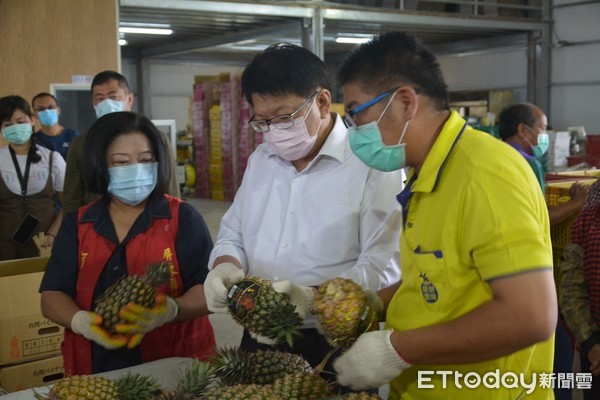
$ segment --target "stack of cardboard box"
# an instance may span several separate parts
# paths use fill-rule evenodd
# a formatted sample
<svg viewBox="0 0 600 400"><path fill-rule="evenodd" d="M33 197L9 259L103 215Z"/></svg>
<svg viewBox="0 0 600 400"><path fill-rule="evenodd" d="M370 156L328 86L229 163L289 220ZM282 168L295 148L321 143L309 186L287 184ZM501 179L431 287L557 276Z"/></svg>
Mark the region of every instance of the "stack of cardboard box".
<svg viewBox="0 0 600 400"><path fill-rule="evenodd" d="M63 328L41 315L39 287L48 258L44 257L4 261L0 261L0 386L9 392L47 385L63 377L63 363L60 354L60 348L63 338Z"/></svg>

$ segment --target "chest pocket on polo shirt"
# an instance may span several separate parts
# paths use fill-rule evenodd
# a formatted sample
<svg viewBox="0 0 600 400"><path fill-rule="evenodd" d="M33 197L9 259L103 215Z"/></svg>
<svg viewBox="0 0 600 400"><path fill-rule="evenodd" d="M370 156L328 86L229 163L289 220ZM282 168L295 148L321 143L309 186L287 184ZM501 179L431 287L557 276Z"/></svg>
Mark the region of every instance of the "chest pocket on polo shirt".
<svg viewBox="0 0 600 400"><path fill-rule="evenodd" d="M437 250L427 251L418 246L413 252L414 269L412 271L412 280L414 287L413 289L422 302L433 311L445 312L448 308L449 301L451 296L448 290L447 271L442 250Z"/></svg>
<svg viewBox="0 0 600 400"><path fill-rule="evenodd" d="M312 219L310 229L304 234L306 235L301 242L302 252L309 256L314 255L316 261L324 261L337 263L346 261L357 258L360 251L359 228L359 206L340 204L317 202L313 211Z"/></svg>

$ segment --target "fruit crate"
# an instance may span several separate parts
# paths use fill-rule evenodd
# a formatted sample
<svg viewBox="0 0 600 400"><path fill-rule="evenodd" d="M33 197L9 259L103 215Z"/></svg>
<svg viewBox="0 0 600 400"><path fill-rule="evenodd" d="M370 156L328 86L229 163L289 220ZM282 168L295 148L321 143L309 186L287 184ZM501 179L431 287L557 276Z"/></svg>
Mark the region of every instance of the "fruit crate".
<svg viewBox="0 0 600 400"><path fill-rule="evenodd" d="M577 215L570 217L561 223L551 227L551 235L554 275L555 282L558 294L562 277L560 266L564 249L570 241L570 231L571 225L577 217ZM546 186L546 203L550 208L564 203L570 201L569 190L572 184L577 181L586 185L592 185L597 179L587 175L588 179L577 179L557 181L550 181ZM586 171L575 171L580 174Z"/></svg>

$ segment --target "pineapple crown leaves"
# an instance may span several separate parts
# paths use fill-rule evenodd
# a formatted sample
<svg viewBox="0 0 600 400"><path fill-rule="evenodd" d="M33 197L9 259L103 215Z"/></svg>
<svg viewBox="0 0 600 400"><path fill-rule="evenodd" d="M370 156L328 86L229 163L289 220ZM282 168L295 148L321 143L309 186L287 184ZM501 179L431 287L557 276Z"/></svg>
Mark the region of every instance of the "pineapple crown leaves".
<svg viewBox="0 0 600 400"><path fill-rule="evenodd" d="M240 383L249 383L249 379L251 366L249 359L248 352L234 347L226 347L217 349L214 356L209 361L210 365L214 368L215 375L221 379L224 384L228 385L232 385Z"/></svg>
<svg viewBox="0 0 600 400"><path fill-rule="evenodd" d="M143 281L151 286L156 287L168 282L171 276L171 270L172 264L168 262L164 261L160 261L151 263L147 266L145 271L141 278Z"/></svg>
<svg viewBox="0 0 600 400"><path fill-rule="evenodd" d="M177 392L188 396L199 397L208 385L212 383L216 377L216 370L214 366L209 363L195 359L192 363L183 373L178 379L177 384Z"/></svg>
<svg viewBox="0 0 600 400"><path fill-rule="evenodd" d="M160 387L154 377L144 375L137 373L134 373L129 372L115 380L115 383L119 389L120 396L120 400L150 400L154 398L156 394L160 392Z"/></svg>

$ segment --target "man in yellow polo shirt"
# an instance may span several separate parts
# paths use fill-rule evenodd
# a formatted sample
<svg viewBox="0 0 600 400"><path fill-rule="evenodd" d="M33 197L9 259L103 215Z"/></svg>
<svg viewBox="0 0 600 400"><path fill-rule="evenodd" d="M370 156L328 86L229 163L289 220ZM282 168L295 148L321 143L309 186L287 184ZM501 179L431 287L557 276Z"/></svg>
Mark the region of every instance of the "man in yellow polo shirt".
<svg viewBox="0 0 600 400"><path fill-rule="evenodd" d="M449 111L447 88L435 56L414 37L404 33L394 32L382 35L360 46L347 57L339 72L339 80L343 88L350 145L357 156L368 165L381 170L394 170L410 166L406 188L397 196L404 213L401 241L402 282L379 292L386 307L386 330L364 333L334 364L339 383L357 389L375 388L390 381L390 399L552 399L553 330L556 325L557 303L552 272L552 258L547 207L535 176L523 158L506 144L485 133L474 130L455 112Z"/></svg>

